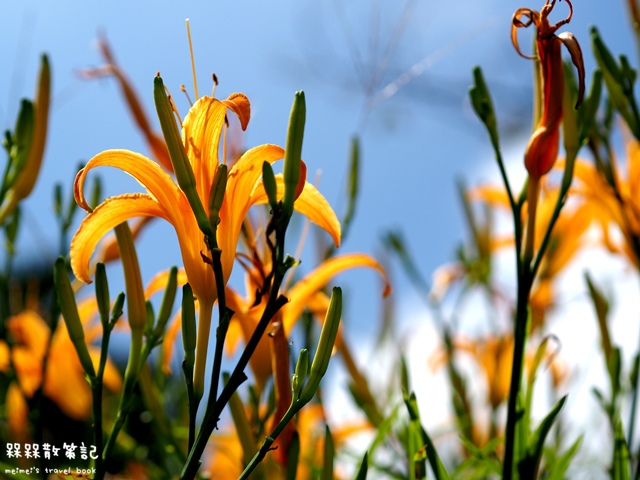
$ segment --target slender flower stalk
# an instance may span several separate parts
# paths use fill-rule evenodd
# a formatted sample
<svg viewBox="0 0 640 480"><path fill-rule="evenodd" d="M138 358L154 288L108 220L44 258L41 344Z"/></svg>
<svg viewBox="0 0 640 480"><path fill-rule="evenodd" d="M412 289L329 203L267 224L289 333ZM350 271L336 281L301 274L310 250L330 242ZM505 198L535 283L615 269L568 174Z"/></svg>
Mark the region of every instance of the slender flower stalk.
<svg viewBox="0 0 640 480"><path fill-rule="evenodd" d="M532 266L534 255L537 207L541 177L548 173L555 163L559 150L560 128L562 124L565 88L564 70L561 53L561 48L564 43L570 53L573 64L577 67L579 82L576 109L582 101L584 94L584 63L580 47L574 36L567 32L556 35L556 31L562 26L570 22L573 12L570 0L565 0L570 9L567 17L553 25L549 24L548 17L558 0L547 0L540 12L526 8L520 8L514 13L511 31L512 42L518 54L526 58L536 59L539 63L541 98L541 114L537 126L532 135L526 148L524 162L529 174L527 201L528 205L528 222L525 234L523 258L518 258L518 281L517 302L514 326L514 352L507 415L505 450L503 465L503 479L510 480L514 474L514 464L518 461L515 457L516 431L518 420L524 418L524 412L518 410L527 333L529 299L536 273ZM526 28L533 24L537 28L536 43L537 57L532 57L522 54L517 39L517 28ZM539 251L539 256L545 252Z"/></svg>

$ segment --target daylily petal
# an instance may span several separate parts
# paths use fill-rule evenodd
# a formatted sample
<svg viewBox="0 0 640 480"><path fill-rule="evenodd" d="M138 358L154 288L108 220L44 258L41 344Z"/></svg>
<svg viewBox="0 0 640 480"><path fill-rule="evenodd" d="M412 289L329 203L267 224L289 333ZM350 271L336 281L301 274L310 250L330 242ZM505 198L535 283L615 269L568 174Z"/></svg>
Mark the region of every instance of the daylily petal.
<svg viewBox="0 0 640 480"><path fill-rule="evenodd" d="M76 355L72 355L73 351L69 345L69 350L56 349L50 352L49 362L56 367L47 371L44 389L46 396L55 402L67 416L77 420L87 419L91 411L91 390L88 383L84 377L82 368Z"/></svg>
<svg viewBox="0 0 640 480"><path fill-rule="evenodd" d="M127 150L107 150L93 157L77 175L74 186L74 194L76 201L81 207L90 212L91 208L87 203L84 194L84 181L89 171L100 166L107 166L119 169L133 176L147 191L168 212L164 217L173 223L184 220L185 213L191 211L184 195L168 173L167 173L156 163L144 156Z"/></svg>
<svg viewBox="0 0 640 480"><path fill-rule="evenodd" d="M208 206L209 193L217 167L220 162L218 154L220 136L224 125L227 108L223 103L214 98L205 96L200 98L189 111L183 122L182 137L186 152L195 176L198 194L203 204Z"/></svg>
<svg viewBox="0 0 640 480"><path fill-rule="evenodd" d="M251 338L262 315L264 308L264 303L253 307L247 304L238 293L229 287L226 290L227 306L235 311L230 324L225 343L225 347L228 354L233 354L240 338L239 332L246 342ZM260 340L249 362L256 381L256 388L261 391L272 371L271 360L271 354L269 338L265 335Z"/></svg>
<svg viewBox="0 0 640 480"><path fill-rule="evenodd" d="M578 71L579 89L578 99L576 105L576 109L582 102L584 97L585 87L585 76L586 76L583 56L581 48L577 40L573 34L569 32L563 32L557 36L568 49L571 56L572 62Z"/></svg>
<svg viewBox="0 0 640 480"><path fill-rule="evenodd" d="M391 289L389 283L386 273L382 267L376 260L369 256L364 254L346 254L325 260L322 264L299 281L291 288L287 294L290 300L282 309L283 324L285 327L285 332L289 333L300 316L307 302L312 295L327 284L332 277L348 269L359 267L368 267L377 271L382 277L385 284L383 295L388 295Z"/></svg>
<svg viewBox="0 0 640 480"><path fill-rule="evenodd" d="M111 235L101 245L96 255L97 262L98 261L105 264L120 258L117 242L115 235ZM137 239L140 233L145 226L152 221L154 217L143 217L145 218L137 219L130 227L134 240Z"/></svg>
<svg viewBox="0 0 640 480"><path fill-rule="evenodd" d="M86 283L91 283L89 276L89 263L92 255L101 239L110 231L121 223L135 217L144 216L155 216L162 217L168 220L167 214L153 198L144 194L128 194L109 198L96 208L93 212L84 219L72 240L70 248L71 266L75 276Z"/></svg>
<svg viewBox="0 0 640 480"><path fill-rule="evenodd" d="M155 275L147 284L145 288L145 298L149 299L150 298L157 293L165 289L167 285L168 279L170 274L170 270L164 270ZM177 285L182 286L189 282L185 271L186 270L179 268L177 274Z"/></svg>
<svg viewBox="0 0 640 480"><path fill-rule="evenodd" d="M251 205L251 195L257 182L262 175L262 165L265 161L272 163L283 158L284 150L279 146L267 144L248 150L229 171L225 198L220 213L220 224L218 228L218 240L222 253L222 265L225 276L230 275L233 265L238 240L244 219Z"/></svg>
<svg viewBox="0 0 640 480"><path fill-rule="evenodd" d="M250 120L250 103L248 99L244 94L240 93L233 93L225 100L220 101L234 112L237 116L240 122L243 131L246 129Z"/></svg>
<svg viewBox="0 0 640 480"><path fill-rule="evenodd" d="M321 193L311 184L306 182L304 188L294 204L294 209L308 218L330 234L337 248L340 245L341 233L341 226L334 211ZM256 186L251 199L252 204L264 204L268 203L268 199L261 181ZM282 198L284 194L284 180L282 174L276 175L277 191L278 198Z"/></svg>
<svg viewBox="0 0 640 480"><path fill-rule="evenodd" d="M529 59L535 59L535 57L526 55L521 52L518 41L517 34L517 28L527 27L533 23L538 23L539 13L528 8L519 8L514 14L512 19L511 36L512 43L518 54L523 57ZM526 17L528 21L523 22L519 19L522 17Z"/></svg>

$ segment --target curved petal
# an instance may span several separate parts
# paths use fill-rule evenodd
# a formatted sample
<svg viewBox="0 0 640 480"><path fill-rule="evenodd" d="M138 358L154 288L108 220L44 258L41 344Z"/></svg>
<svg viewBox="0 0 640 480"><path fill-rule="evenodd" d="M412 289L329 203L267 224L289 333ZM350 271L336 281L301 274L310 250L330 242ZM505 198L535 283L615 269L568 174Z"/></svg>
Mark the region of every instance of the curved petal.
<svg viewBox="0 0 640 480"><path fill-rule="evenodd" d="M218 240L222 253L222 262L224 275L228 278L232 269L238 240L242 224L251 204L251 195L257 182L262 175L262 165L265 161L272 163L283 158L284 150L279 146L268 144L249 149L229 171L225 197L220 213L220 224L218 228Z"/></svg>
<svg viewBox="0 0 640 480"><path fill-rule="evenodd" d="M234 112L237 116L240 122L243 131L246 129L250 120L250 103L248 99L244 94L240 93L233 93L225 100L220 101Z"/></svg>
<svg viewBox="0 0 640 480"><path fill-rule="evenodd" d="M146 216L155 216L162 217L170 221L166 212L151 196L143 194L126 194L107 199L83 220L72 240L70 248L71 266L76 277L86 283L91 283L89 276L89 267L91 257L101 239L116 226L123 222L135 217Z"/></svg>
<svg viewBox="0 0 640 480"><path fill-rule="evenodd" d="M106 264L120 258L117 244L117 240L114 233L109 239L102 243L100 248L96 256L96 261L101 262ZM144 217L135 221L130 227L134 240L136 240L140 234L142 230L154 217Z"/></svg>
<svg viewBox="0 0 640 480"><path fill-rule="evenodd" d="M108 150L94 156L78 174L74 186L74 194L76 201L81 207L90 212L92 208L87 204L84 194L84 183L87 173L94 168L101 166L108 166L120 169L134 177L147 191L167 212L169 221L173 223L178 220L182 221L186 211L190 211L186 197L173 180L157 163L137 153L126 150Z"/></svg>
<svg viewBox="0 0 640 480"><path fill-rule="evenodd" d="M529 59L535 59L536 57L523 54L519 46L517 35L517 28L528 28L533 22L537 26L539 22L539 13L533 10L526 8L519 8L514 14L512 18L511 35L512 43L518 54L523 57ZM528 21L523 22L519 19L522 17L526 17Z"/></svg>
<svg viewBox="0 0 640 480"><path fill-rule="evenodd" d="M383 278L385 285L383 296L390 294L390 287L388 278L383 268L376 260L369 256L364 254L347 254L334 257L324 261L322 264L299 281L286 293L290 300L282 309L282 315L285 332L289 333L305 307L308 301L318 290L322 288L336 275L348 269L359 267L368 267L377 271Z"/></svg>
<svg viewBox="0 0 640 480"><path fill-rule="evenodd" d="M307 182L304 187L300 195L296 200L294 204L294 209L308 218L330 234L337 248L340 245L341 233L341 227L336 215L332 208L322 194L311 184ZM251 198L251 204L259 204L268 203L268 199L261 181L256 186ZM282 198L284 194L284 181L281 173L276 176L278 198Z"/></svg>
<svg viewBox="0 0 640 480"><path fill-rule="evenodd" d="M196 187L201 200L205 206L208 205L209 193L219 160L218 153L220 136L224 125L227 107L217 99L206 96L200 98L191 108L183 121L182 138L196 181Z"/></svg>
<svg viewBox="0 0 640 480"><path fill-rule="evenodd" d="M579 86L577 103L576 104L576 109L582 102L584 97L585 87L585 69L583 56L581 48L577 40L573 34L569 32L563 32L557 36L569 51L573 63L576 67L578 71Z"/></svg>

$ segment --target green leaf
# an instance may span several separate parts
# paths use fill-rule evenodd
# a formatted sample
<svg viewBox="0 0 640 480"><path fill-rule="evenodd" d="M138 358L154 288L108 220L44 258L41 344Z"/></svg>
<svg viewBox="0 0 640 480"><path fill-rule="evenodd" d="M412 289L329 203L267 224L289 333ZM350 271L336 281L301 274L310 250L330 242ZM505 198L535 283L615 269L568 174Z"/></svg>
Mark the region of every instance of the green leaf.
<svg viewBox="0 0 640 480"><path fill-rule="evenodd" d="M300 451L300 441L298 432L294 431L289 448L287 461L286 472L286 480L295 480L296 478L298 464Z"/></svg>
<svg viewBox="0 0 640 480"><path fill-rule="evenodd" d="M548 465L548 475L547 480L564 480L566 478L566 473L570 465L573 458L580 448L583 436L580 436L566 452L565 452L558 458Z"/></svg>
<svg viewBox="0 0 640 480"><path fill-rule="evenodd" d="M631 477L629 453L620 418L616 415L614 430L614 444L613 467L613 480L630 480Z"/></svg>
<svg viewBox="0 0 640 480"><path fill-rule="evenodd" d="M355 213L356 200L358 195L360 163L360 146L358 137L353 137L351 141L351 150L349 172L347 186L347 210L341 223L342 227L342 241L344 242Z"/></svg>
<svg viewBox="0 0 640 480"><path fill-rule="evenodd" d="M355 477L354 476L354 480L366 480L368 468L368 452L365 452L364 456L361 463L358 471Z"/></svg>
<svg viewBox="0 0 640 480"><path fill-rule="evenodd" d="M410 427L410 437L413 433L411 428L418 429L422 442L420 449L426 451L426 457L434 473L436 480L449 480L449 475L441 461L433 443L430 437L421 425L417 401L414 392L405 397L405 404L408 410L411 422ZM409 459L412 465L415 463L416 458L415 456ZM426 470L424 476L419 478L426 478Z"/></svg>
<svg viewBox="0 0 640 480"><path fill-rule="evenodd" d="M539 426L530 438L527 446L527 450L525 458L518 465L521 480L534 480L537 476L538 471L542 455L545 440L556 418L566 401L567 396L563 396L560 400L543 420Z"/></svg>
<svg viewBox="0 0 640 480"><path fill-rule="evenodd" d="M334 480L334 464L335 448L332 434L328 425L325 425L325 433L324 454L323 467L321 475L321 480Z"/></svg>

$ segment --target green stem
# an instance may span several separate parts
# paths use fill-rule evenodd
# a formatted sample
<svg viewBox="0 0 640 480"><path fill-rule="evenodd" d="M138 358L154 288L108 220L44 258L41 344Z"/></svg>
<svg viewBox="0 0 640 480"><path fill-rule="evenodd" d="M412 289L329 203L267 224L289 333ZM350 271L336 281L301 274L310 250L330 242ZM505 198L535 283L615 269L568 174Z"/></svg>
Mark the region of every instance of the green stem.
<svg viewBox="0 0 640 480"><path fill-rule="evenodd" d="M514 352L510 387L507 411L507 420L505 436L505 453L503 465L503 480L510 480L513 475L516 425L523 413L517 411L517 397L521 386L523 366L524 354L527 333L528 305L531 286L531 279L528 273L518 278L518 292L514 331Z"/></svg>
<svg viewBox="0 0 640 480"><path fill-rule="evenodd" d="M229 401L232 395L247 378L244 372L250 359L272 318L287 301L286 297L277 295L284 273L276 274L267 306L252 336L248 342L230 377L229 381L225 386L218 399L209 397L202 424L181 475L181 480L194 479L199 467L199 460L204 451L210 435L217 426L222 411Z"/></svg>
<svg viewBox="0 0 640 480"><path fill-rule="evenodd" d="M131 346L129 360L125 374L125 382L121 399L116 418L113 428L103 450L103 460L106 461L110 456L116 441L118 435L123 426L130 411L131 405L131 398L134 392L134 388L137 381L137 376L140 371L143 343L142 334L142 330L137 331L133 330L131 334Z"/></svg>
<svg viewBox="0 0 640 480"><path fill-rule="evenodd" d="M103 329L103 335L101 347L101 352L98 371L96 377L91 384L92 392L92 404L94 423L94 442L97 452L103 452L103 442L104 444L103 433L102 408L103 377L108 355L108 347L110 339L111 329L112 328L108 327ZM96 474L94 480L102 480L106 472L104 466L104 457L99 454L95 460Z"/></svg>

